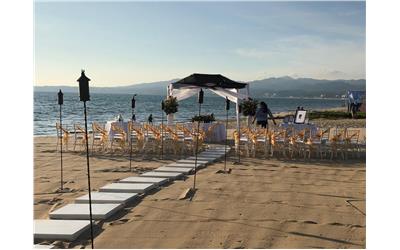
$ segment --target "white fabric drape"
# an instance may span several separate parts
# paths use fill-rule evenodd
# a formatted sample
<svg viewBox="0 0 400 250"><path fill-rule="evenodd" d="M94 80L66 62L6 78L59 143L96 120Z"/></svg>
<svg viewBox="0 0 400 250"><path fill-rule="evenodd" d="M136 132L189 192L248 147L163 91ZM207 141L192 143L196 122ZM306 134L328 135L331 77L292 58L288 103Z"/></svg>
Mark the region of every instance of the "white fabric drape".
<svg viewBox="0 0 400 250"><path fill-rule="evenodd" d="M245 95L241 94L234 89L229 89L218 88L214 89L210 89L211 91L220 96L224 98L228 97L229 100L235 103L237 103L237 99L239 98L239 100L245 99L248 97Z"/></svg>
<svg viewBox="0 0 400 250"><path fill-rule="evenodd" d="M180 101L188 98L198 93L199 91L199 89L197 88L193 88L189 89L173 89L172 92L172 96L177 98L177 101Z"/></svg>
<svg viewBox="0 0 400 250"><path fill-rule="evenodd" d="M238 97L240 100L246 99L248 96L244 94L241 94L236 91L236 89L229 89L218 88L214 89L209 89L209 90L218 95L224 98L226 98L226 97L231 101L235 103L237 103L237 102ZM178 101L180 101L188 98L198 93L198 92L200 88L199 87L195 87L193 88L185 88L169 90L170 91L169 95L173 95L172 96L177 98Z"/></svg>
<svg viewBox="0 0 400 250"><path fill-rule="evenodd" d="M240 115L238 111L239 107L240 100L248 99L249 95L249 85L247 85L246 88L246 93L244 94L239 93L239 89L231 89L217 88L213 89L209 88L212 92L224 98L228 98L232 102L236 103L236 113L237 125L237 129L240 129ZM177 102L188 98L198 93L200 88L202 87L194 86L190 86L183 88L177 89L173 89L172 84L170 84L167 88L167 94L168 96L172 96L177 98Z"/></svg>

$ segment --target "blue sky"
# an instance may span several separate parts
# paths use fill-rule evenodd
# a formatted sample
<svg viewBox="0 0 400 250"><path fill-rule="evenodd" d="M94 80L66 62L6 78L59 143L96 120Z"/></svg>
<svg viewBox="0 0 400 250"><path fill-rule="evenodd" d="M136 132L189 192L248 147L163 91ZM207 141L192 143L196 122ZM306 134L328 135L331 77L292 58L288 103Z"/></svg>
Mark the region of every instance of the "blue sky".
<svg viewBox="0 0 400 250"><path fill-rule="evenodd" d="M195 72L204 73L220 73L234 80L245 81L288 75L294 77L310 77L322 79L354 79L365 78L365 2L187 2L149 2L121 2L117 3L103 2L92 3L86 2L35 2L35 85L75 85L81 68L86 69L88 75L96 86L116 86L180 78Z"/></svg>

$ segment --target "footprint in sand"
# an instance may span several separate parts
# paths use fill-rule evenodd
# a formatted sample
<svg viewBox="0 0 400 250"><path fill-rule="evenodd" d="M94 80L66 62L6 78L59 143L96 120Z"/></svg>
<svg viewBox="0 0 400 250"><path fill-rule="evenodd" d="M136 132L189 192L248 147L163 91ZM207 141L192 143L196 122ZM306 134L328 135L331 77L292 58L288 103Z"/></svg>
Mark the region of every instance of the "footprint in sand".
<svg viewBox="0 0 400 250"><path fill-rule="evenodd" d="M53 198L51 199L42 199L36 202L36 204L44 204L53 205L62 200L62 199L57 198Z"/></svg>
<svg viewBox="0 0 400 250"><path fill-rule="evenodd" d="M110 223L111 226L115 225L119 225L124 224L130 221L129 219L121 219Z"/></svg>
<svg viewBox="0 0 400 250"><path fill-rule="evenodd" d="M303 223L308 224L319 224L317 222L311 221L303 221Z"/></svg>
<svg viewBox="0 0 400 250"><path fill-rule="evenodd" d="M343 226L353 228L363 228L366 226L359 225L355 224L357 225L349 224L344 224L336 222L332 222L334 223L329 223L326 225L339 226Z"/></svg>
<svg viewBox="0 0 400 250"><path fill-rule="evenodd" d="M365 226L359 225L350 225L351 228L365 228Z"/></svg>
<svg viewBox="0 0 400 250"><path fill-rule="evenodd" d="M328 223L328 225L337 226L346 226L344 224L336 222L332 222L334 223Z"/></svg>

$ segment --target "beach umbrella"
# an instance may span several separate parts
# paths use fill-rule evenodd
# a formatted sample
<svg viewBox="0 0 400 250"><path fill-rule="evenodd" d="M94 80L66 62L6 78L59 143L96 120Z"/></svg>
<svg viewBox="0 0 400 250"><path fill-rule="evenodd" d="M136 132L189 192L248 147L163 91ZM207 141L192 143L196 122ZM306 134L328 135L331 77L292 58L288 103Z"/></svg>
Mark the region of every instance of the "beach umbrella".
<svg viewBox="0 0 400 250"><path fill-rule="evenodd" d="M230 108L230 101L227 96L226 99L226 104L225 108L226 112L226 128L225 143L225 147L224 152L225 152L224 169L224 173L226 173L226 169L227 153L226 151L227 147L227 142L228 126L228 112Z"/></svg>
<svg viewBox="0 0 400 250"><path fill-rule="evenodd" d="M194 173L194 177L193 190L193 194L196 190L195 187L196 183L197 167L198 146L199 134L200 125L200 121L199 120L197 126L196 141L195 156ZM201 87L198 96L198 100L199 108L198 115L200 118L201 112L201 104L203 103L204 99L204 92Z"/></svg>
<svg viewBox="0 0 400 250"><path fill-rule="evenodd" d="M132 117L131 122L132 122L131 126L133 126L133 122L135 121L135 116L134 111L136 103L136 102L135 98L136 94L134 94L131 101L132 115ZM129 137L130 135L130 172L131 170L132 154L132 131L128 131L130 132Z"/></svg>
<svg viewBox="0 0 400 250"><path fill-rule="evenodd" d="M59 117L60 121L60 131L61 135L60 152L60 163L61 183L61 190L63 190L63 164L62 151L63 153L62 146L63 142L62 141L63 137L62 122L62 112L63 98L63 94L61 90L61 88L58 93L58 104L60 107L59 113L60 115Z"/></svg>
<svg viewBox="0 0 400 250"><path fill-rule="evenodd" d="M87 169L88 186L89 206L90 225L91 239L91 244L92 250L94 247L93 227L92 218L92 205L91 196L90 175L89 153L88 139L87 124L87 116L86 101L90 101L89 87L89 83L90 79L85 75L85 71L83 70L82 69L80 78L78 79L79 85L80 101L83 101L84 105L84 109L85 131L86 147Z"/></svg>

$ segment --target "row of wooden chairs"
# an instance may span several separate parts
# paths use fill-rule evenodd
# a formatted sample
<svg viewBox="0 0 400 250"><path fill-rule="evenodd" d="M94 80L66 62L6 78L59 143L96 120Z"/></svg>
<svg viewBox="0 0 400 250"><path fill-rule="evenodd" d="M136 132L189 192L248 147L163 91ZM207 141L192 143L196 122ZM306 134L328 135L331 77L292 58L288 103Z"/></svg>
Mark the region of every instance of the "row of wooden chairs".
<svg viewBox="0 0 400 250"><path fill-rule="evenodd" d="M211 125L207 130L199 129L199 133L197 133L197 127L194 122L191 130L182 124L177 124L174 126L144 124L140 125L129 122L127 131L116 124L112 124L110 133L102 126L96 122L92 122L92 129L88 135L88 143L92 152L113 152L120 151L124 153L131 151L139 153L151 153L160 154L161 150L165 153L171 153L177 155L182 155L193 154L196 148L196 142L200 150L204 145L206 138L211 136L218 123ZM64 150L68 150L68 145L71 138L73 139L73 150L86 150L86 139L84 129L78 124L74 124L72 131L60 126L57 122L56 126L57 130L57 151L61 143L65 146Z"/></svg>
<svg viewBox="0 0 400 250"><path fill-rule="evenodd" d="M235 147L238 153L243 154L249 157L270 157L274 156L288 158L292 159L297 158L309 159L313 157L322 159L327 158L331 159L340 157L344 160L349 158L350 155L353 158L359 158L365 149L365 138L361 141L360 134L360 129L342 128L321 128L315 129L307 128L300 130L293 128L286 128L275 127L268 129L255 129L243 128L240 134L235 130L233 134L235 142Z"/></svg>
<svg viewBox="0 0 400 250"><path fill-rule="evenodd" d="M61 145L65 145L65 150L68 150L69 142L72 136L73 142L73 150L75 151L77 147L80 148L86 148L86 143L85 130L78 124L74 124L72 130L68 130L66 127L62 127L59 123L56 123L57 137L57 143L56 147L57 151L58 149Z"/></svg>

